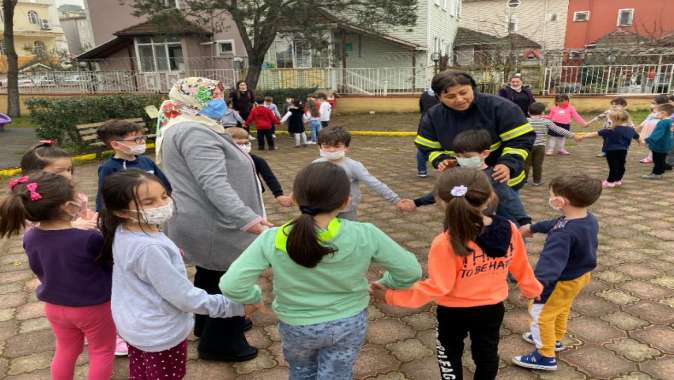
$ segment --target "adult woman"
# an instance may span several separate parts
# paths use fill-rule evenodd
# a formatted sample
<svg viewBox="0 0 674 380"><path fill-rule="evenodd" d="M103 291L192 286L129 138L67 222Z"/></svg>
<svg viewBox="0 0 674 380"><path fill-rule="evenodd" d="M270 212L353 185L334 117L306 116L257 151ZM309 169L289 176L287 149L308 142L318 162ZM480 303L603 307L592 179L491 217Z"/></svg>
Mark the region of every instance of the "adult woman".
<svg viewBox="0 0 674 380"><path fill-rule="evenodd" d="M165 173L174 187L172 194L176 204L177 214L167 225L167 234L184 252L185 257L196 265L195 286L203 289L212 294L219 293L218 282L229 266L268 224L262 217L263 209L253 163L249 155L241 151L217 121L227 109L223 99L223 87L219 82L203 78L186 78L177 82L168 94L170 99L161 105L157 144L157 159L162 162ZM257 355L257 350L248 344L243 334L245 320L240 317L221 319L197 316L195 326L195 335L200 336L198 351L201 358L210 360L231 361L240 361L252 359Z"/></svg>
<svg viewBox="0 0 674 380"><path fill-rule="evenodd" d="M230 93L230 99L232 102L232 108L238 111L242 119L246 120L252 108L255 101L255 95L253 91L249 89L247 83L244 81L238 81L235 88Z"/></svg>
<svg viewBox="0 0 674 380"><path fill-rule="evenodd" d="M486 160L487 165L494 167L493 178L500 182L507 182L509 186L520 187L525 179L524 162L533 145L535 134L521 110L515 104L497 96L477 93L475 80L467 73L446 71L436 75L432 81L432 87L442 106L433 107L426 112L422 119L415 142L418 148L427 155L432 165L441 171L456 165L452 144L455 136L459 133L468 129L486 129L492 137L491 153Z"/></svg>
<svg viewBox="0 0 674 380"><path fill-rule="evenodd" d="M514 74L511 78L509 84L500 89L498 95L511 101L518 105L522 111L527 116L529 116L529 106L535 102L533 94L529 88L523 86L523 82L521 74Z"/></svg>

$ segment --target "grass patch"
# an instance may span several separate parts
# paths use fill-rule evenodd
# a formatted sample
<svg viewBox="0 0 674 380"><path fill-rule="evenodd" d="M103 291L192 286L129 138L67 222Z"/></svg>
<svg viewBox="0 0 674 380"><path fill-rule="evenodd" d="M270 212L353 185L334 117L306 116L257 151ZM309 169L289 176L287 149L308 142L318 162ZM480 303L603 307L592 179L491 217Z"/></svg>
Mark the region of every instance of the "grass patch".
<svg viewBox="0 0 674 380"><path fill-rule="evenodd" d="M30 116L22 116L17 118L13 118L11 123L5 127L9 128L34 128L37 126L36 125L32 123Z"/></svg>

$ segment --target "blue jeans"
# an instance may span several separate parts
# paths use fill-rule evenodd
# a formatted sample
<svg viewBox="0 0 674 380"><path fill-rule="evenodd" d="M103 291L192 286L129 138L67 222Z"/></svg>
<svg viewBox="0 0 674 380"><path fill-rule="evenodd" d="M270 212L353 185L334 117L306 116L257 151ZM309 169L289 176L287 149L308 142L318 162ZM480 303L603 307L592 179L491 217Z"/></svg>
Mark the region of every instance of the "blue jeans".
<svg viewBox="0 0 674 380"><path fill-rule="evenodd" d="M352 380L353 365L364 342L368 323L367 308L352 317L316 324L300 326L293 326L279 321L279 329L282 339L284 356L289 365L289 380Z"/></svg>
<svg viewBox="0 0 674 380"><path fill-rule="evenodd" d="M322 128L321 122L318 120L310 120L309 124L309 128L311 133L310 140L315 143L317 143L319 133Z"/></svg>
<svg viewBox="0 0 674 380"><path fill-rule="evenodd" d="M426 174L427 172L427 158L425 153L418 149L417 150L416 156L417 166L417 170L419 174Z"/></svg>

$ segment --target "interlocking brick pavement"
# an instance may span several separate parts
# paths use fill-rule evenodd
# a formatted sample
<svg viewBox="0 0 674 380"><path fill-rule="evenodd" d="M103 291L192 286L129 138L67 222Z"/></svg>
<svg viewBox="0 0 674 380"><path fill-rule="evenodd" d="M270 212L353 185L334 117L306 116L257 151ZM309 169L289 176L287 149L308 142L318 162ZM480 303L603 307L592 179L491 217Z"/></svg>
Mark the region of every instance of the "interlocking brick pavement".
<svg viewBox="0 0 674 380"><path fill-rule="evenodd" d="M521 340L520 335L529 326L526 308L514 288L509 297L500 346L501 364L500 379L674 379L674 240L674 212L674 173L664 180L647 182L638 178L649 170L637 162L645 153L644 148L636 147L630 152L625 187L605 191L593 210L600 220L599 266L594 273L592 282L579 297L571 315L569 336L564 341L570 348L560 354L560 369L554 373L533 372L510 365L511 356L529 351L532 347ZM38 283L28 268L19 238L0 241L0 379L47 379L54 342L40 304L35 298L34 290ZM361 379L436 379L438 372L434 357L435 341L435 318L431 306L418 310L397 309L381 305L371 305L367 341L355 366L355 377ZM188 379L287 379L287 364L283 358L279 336L273 316L254 316L254 327L247 336L260 350L260 355L253 361L236 365L198 361L193 337L189 346ZM363 161L370 171L405 197L420 196L432 187L433 178L418 179L415 174L414 149L410 138L355 137L351 157ZM385 201L364 189L364 201L360 209L361 221L374 223L415 254L424 266L431 238L441 230L442 215L436 207L424 207L414 214L402 215ZM579 146L571 146L571 157L546 157L544 175L547 181L555 175L582 172L604 179L607 171L605 160L596 157L599 141L588 141ZM280 151L261 153L269 161L285 188L289 191L295 172L317 156L317 148L293 149L286 137L279 136ZM528 211L536 219L554 216L547 204L547 187L523 188L522 196ZM96 163L76 167L77 185L93 199L96 187ZM264 194L270 219L277 224L287 221L295 212L278 207L268 194ZM528 245L531 261L534 265L543 244L543 237L536 237ZM114 379L126 378L128 362L126 358L117 358ZM85 353L78 363L77 378L84 378L86 369ZM471 377L472 364L467 343L465 358L465 373ZM262 288L269 293L269 276L261 280ZM368 275L375 279L380 268L373 268Z"/></svg>

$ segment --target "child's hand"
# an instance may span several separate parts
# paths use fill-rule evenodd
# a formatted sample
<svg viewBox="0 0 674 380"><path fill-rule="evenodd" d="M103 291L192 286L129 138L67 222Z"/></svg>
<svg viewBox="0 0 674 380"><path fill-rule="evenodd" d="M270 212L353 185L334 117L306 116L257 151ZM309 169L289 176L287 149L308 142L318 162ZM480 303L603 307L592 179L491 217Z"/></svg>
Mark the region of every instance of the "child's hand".
<svg viewBox="0 0 674 380"><path fill-rule="evenodd" d="M287 207L292 207L294 203L291 197L289 196L282 195L277 197L276 198L277 202L283 207L289 208Z"/></svg>
<svg viewBox="0 0 674 380"><path fill-rule="evenodd" d="M73 228L84 230L92 230L97 229L97 223L95 218L93 219L88 219L78 218L71 223L71 224Z"/></svg>
<svg viewBox="0 0 674 380"><path fill-rule="evenodd" d="M457 166L457 160L447 159L442 161L438 164L437 170L441 172L442 172L447 169L450 168Z"/></svg>
<svg viewBox="0 0 674 380"><path fill-rule="evenodd" d="M576 135L573 137L576 143L580 143L582 142L584 137L580 135Z"/></svg>
<svg viewBox="0 0 674 380"><path fill-rule="evenodd" d="M413 200L409 199L403 199L400 201L395 205L398 210L402 212L415 212L416 210L416 206Z"/></svg>
<svg viewBox="0 0 674 380"><path fill-rule="evenodd" d="M498 164L494 166L492 177L495 181L504 183L510 180L510 170L506 165L500 164Z"/></svg>
<svg viewBox="0 0 674 380"><path fill-rule="evenodd" d="M370 282L369 287L369 291L370 295L374 300L384 302L385 304L385 293L389 289L377 282Z"/></svg>
<svg viewBox="0 0 674 380"><path fill-rule="evenodd" d="M249 318L254 314L260 309L263 307L263 306L262 302L258 304L248 304L244 305L244 310L245 316Z"/></svg>
<svg viewBox="0 0 674 380"><path fill-rule="evenodd" d="M539 301L541 300L540 296L531 297L527 297L525 294L520 292L519 296L520 300L527 301Z"/></svg>
<svg viewBox="0 0 674 380"><path fill-rule="evenodd" d="M521 226L519 229L520 234L525 238L533 238L534 234L531 230L531 225L529 224L527 225Z"/></svg>

